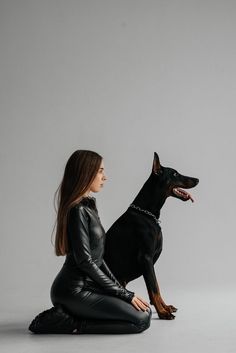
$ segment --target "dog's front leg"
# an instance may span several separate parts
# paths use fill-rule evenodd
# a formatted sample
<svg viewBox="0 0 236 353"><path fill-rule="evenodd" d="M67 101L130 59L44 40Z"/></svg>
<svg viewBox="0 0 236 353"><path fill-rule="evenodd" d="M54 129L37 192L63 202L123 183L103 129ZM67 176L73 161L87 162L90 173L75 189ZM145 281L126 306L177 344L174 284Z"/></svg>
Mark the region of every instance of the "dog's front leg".
<svg viewBox="0 0 236 353"><path fill-rule="evenodd" d="M165 304L165 303L161 295L160 290L157 279L156 282L158 294L160 298L161 303L164 308L170 312L176 312L178 309L172 305L169 305ZM153 304L151 300L150 299L150 303Z"/></svg>
<svg viewBox="0 0 236 353"><path fill-rule="evenodd" d="M174 319L175 317L168 308L167 309L163 303L164 303L161 297L160 292L159 286L157 281L153 264L153 260L150 255L146 255L141 258L140 259L141 265L143 269L143 274L150 300L150 303L153 304L157 312L160 319Z"/></svg>

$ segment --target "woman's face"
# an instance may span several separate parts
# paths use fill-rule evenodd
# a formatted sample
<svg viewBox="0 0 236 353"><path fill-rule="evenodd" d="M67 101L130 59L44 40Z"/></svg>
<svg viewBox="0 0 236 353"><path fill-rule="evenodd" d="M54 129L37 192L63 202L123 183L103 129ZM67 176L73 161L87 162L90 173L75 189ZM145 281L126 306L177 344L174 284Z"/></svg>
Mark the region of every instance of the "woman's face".
<svg viewBox="0 0 236 353"><path fill-rule="evenodd" d="M90 187L90 191L95 192L99 192L103 186L104 183L107 178L105 175L104 170L104 166L103 159L100 166L100 167L97 174L92 183Z"/></svg>

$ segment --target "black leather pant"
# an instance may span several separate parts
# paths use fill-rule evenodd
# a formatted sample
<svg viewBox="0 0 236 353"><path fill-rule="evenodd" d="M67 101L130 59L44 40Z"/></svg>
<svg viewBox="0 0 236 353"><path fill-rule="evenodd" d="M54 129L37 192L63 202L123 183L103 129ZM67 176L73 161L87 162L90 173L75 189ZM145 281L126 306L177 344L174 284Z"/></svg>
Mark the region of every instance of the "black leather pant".
<svg viewBox="0 0 236 353"><path fill-rule="evenodd" d="M50 294L52 302L54 306L62 306L68 313L81 320L80 333L138 333L144 331L149 327L152 314L151 308L148 308L146 311L138 310L131 304L117 297L105 294L101 288L93 287L69 268L64 265L56 277L52 284Z"/></svg>

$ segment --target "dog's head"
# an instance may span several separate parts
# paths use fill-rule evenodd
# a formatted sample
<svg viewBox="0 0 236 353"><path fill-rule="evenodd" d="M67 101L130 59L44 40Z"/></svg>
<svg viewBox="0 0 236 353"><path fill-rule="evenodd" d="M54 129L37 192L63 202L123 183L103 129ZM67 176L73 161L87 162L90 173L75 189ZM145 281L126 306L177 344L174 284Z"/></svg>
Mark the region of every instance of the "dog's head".
<svg viewBox="0 0 236 353"><path fill-rule="evenodd" d="M152 172L154 178L157 178L158 185L162 187L166 192L166 197L172 196L184 201L191 199L192 203L194 201L191 195L187 192L181 188L187 189L195 187L199 183L199 179L192 177L186 176L179 174L177 170L167 167L161 166L158 154L154 151L154 156Z"/></svg>

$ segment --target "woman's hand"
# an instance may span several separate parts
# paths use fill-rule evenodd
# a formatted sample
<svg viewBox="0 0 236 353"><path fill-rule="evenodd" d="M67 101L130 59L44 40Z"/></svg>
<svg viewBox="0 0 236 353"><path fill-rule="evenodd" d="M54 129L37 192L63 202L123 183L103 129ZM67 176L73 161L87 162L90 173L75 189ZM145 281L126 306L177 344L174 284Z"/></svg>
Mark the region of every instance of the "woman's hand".
<svg viewBox="0 0 236 353"><path fill-rule="evenodd" d="M150 307L149 302L148 304L145 300L138 296L134 295L133 299L132 299L131 303L137 310L141 310L145 311L146 310Z"/></svg>

